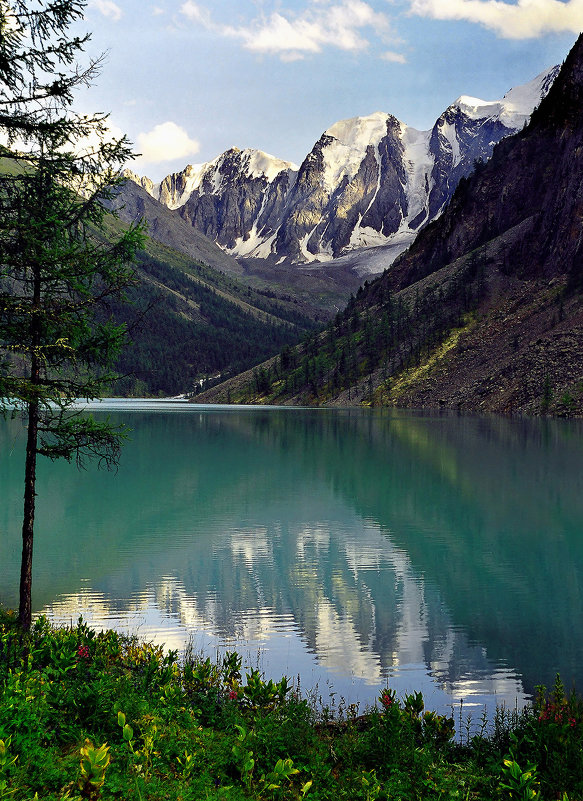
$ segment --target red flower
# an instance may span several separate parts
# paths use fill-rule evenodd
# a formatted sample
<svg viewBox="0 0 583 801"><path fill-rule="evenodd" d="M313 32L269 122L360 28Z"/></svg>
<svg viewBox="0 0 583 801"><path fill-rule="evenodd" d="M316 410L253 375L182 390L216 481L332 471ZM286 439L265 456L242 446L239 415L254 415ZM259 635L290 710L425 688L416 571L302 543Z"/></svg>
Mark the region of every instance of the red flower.
<svg viewBox="0 0 583 801"><path fill-rule="evenodd" d="M389 708L393 703L393 699L391 695L387 692L383 692L381 698L381 702L385 708Z"/></svg>
<svg viewBox="0 0 583 801"><path fill-rule="evenodd" d="M229 699L231 700L235 700L237 697L237 693L233 688L229 693Z"/></svg>
<svg viewBox="0 0 583 801"><path fill-rule="evenodd" d="M90 656L88 647L86 646L79 646L79 647L77 651L77 658L80 659L89 659Z"/></svg>

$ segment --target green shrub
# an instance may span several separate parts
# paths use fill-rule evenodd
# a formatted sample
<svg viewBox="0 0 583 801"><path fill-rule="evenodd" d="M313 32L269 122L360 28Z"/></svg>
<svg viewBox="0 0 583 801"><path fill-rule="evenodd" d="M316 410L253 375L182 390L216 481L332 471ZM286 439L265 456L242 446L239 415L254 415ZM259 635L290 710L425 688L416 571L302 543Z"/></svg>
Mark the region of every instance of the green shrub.
<svg viewBox="0 0 583 801"><path fill-rule="evenodd" d="M157 646L110 632L95 634L81 621L72 628L56 629L40 618L28 636L21 635L10 616L0 616L0 799L59 801L78 799L177 801L265 799L331 801L372 801L390 799L488 801L583 798L583 701L573 693L566 694L558 678L550 695L541 687L534 705L522 712L497 710L490 732L485 729L456 743L452 719L424 709L423 696L415 692L399 700L391 689L382 691L377 707L360 716L355 705L317 713L315 704L291 689L288 680L267 680L255 669L243 674L240 656L230 653L217 662L188 655L182 662Z"/></svg>

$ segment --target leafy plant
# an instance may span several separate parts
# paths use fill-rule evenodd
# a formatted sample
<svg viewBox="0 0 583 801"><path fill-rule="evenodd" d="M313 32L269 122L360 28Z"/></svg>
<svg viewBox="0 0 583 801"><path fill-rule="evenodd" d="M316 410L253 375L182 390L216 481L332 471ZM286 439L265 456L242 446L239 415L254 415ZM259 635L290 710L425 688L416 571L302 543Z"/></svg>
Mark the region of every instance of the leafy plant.
<svg viewBox="0 0 583 801"><path fill-rule="evenodd" d="M503 773L503 779L500 783L500 789L505 790L508 798L512 799L512 801L535 801L540 798L540 794L538 790L539 783L536 776L536 765L532 764L527 765L526 769L522 770L512 755L504 759L502 771Z"/></svg>
<svg viewBox="0 0 583 801"><path fill-rule="evenodd" d="M275 683L271 679L267 682L263 680L260 671L253 669L251 672L246 674L246 684L243 688L244 701L254 710L261 709L272 709L277 705L282 703L289 690L291 689L287 678L283 677L279 682Z"/></svg>
<svg viewBox="0 0 583 801"><path fill-rule="evenodd" d="M259 793L267 792L272 793L280 789L282 785L285 781L291 781L292 777L298 774L299 770L293 766L293 761L290 757L286 759L279 759L271 772L262 775L260 781L262 785L262 789Z"/></svg>
<svg viewBox="0 0 583 801"><path fill-rule="evenodd" d="M7 798L15 792L15 789L9 789L9 783L8 774L11 768L15 765L18 757L10 755L9 750L11 741L9 737L6 741L0 739L0 799L3 799Z"/></svg>
<svg viewBox="0 0 583 801"><path fill-rule="evenodd" d="M515 753L519 748L521 754L538 765L539 771L543 771L541 778L541 786L546 790L563 790L571 785L578 793L583 792L583 701L573 692L566 694L561 678L557 675L551 692L547 693L545 686L537 686L537 692L531 716L519 744L515 734L512 739Z"/></svg>
<svg viewBox="0 0 583 801"><path fill-rule="evenodd" d="M380 796L382 792L382 786L377 778L376 771L374 769L367 772L363 771L361 778L361 783L365 791L365 797L366 801L376 801Z"/></svg>
<svg viewBox="0 0 583 801"><path fill-rule="evenodd" d="M88 738L80 751L81 756L80 769L80 776L78 782L78 786L81 793L82 797L92 800L98 798L100 791L104 784L106 771L109 765L111 760L108 747L105 743L96 749Z"/></svg>
<svg viewBox="0 0 583 801"><path fill-rule="evenodd" d="M244 783L249 789L251 785L253 772L255 767L255 760L253 755L253 751L249 746L254 737L254 733L248 730L243 726L236 724L235 728L237 729L238 733L236 737L236 741L231 750L237 767Z"/></svg>
<svg viewBox="0 0 583 801"><path fill-rule="evenodd" d="M194 756L185 749L182 757L175 758L182 769L181 775L183 779L187 781L192 775L194 771L195 767L195 761Z"/></svg>
<svg viewBox="0 0 583 801"><path fill-rule="evenodd" d="M126 721L126 717L124 713L120 711L117 716L117 720L118 724L122 729L122 734L124 742L126 742L129 749L131 753L134 753L133 740L133 736L134 734L133 729Z"/></svg>

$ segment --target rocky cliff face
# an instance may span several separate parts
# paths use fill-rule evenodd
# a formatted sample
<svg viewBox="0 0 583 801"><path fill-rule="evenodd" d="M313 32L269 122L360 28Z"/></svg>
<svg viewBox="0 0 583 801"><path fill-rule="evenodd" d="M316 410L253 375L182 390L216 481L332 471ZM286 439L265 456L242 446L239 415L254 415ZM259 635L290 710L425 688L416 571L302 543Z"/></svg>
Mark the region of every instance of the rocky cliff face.
<svg viewBox="0 0 583 801"><path fill-rule="evenodd" d="M236 258L261 258L271 263L328 261L359 248L390 244L392 257L409 246L421 228L441 214L461 178L470 174L476 161L490 158L494 144L520 129L551 84L559 68L552 69L525 86L510 91L502 101L487 102L463 96L444 111L430 131L419 131L382 112L337 122L320 137L299 168L256 150L231 149L212 161L166 177L159 185L132 176L145 190Z"/></svg>
<svg viewBox="0 0 583 801"><path fill-rule="evenodd" d="M470 316L458 316L457 330L440 356L434 351L426 365L411 371L395 383L392 399L396 404L417 407L445 407L476 411L583 414L583 114L583 38L578 39L554 84L533 115L528 127L497 145L490 161L467 180L462 181L441 217L422 231L408 252L398 259L389 272L368 287L360 299L361 308L381 315L385 297L408 298L412 305L429 290L444 299L453 285L462 290L480 287L479 299Z"/></svg>
<svg viewBox="0 0 583 801"><path fill-rule="evenodd" d="M175 213L158 202L141 186L136 186L138 176L134 176L132 181L126 181L118 188L114 199L108 203L109 207L115 210L118 217L125 222L132 223L141 220L146 222L149 237L217 270L234 275L242 275L243 269L239 263L213 242L183 220Z"/></svg>
<svg viewBox="0 0 583 801"><path fill-rule="evenodd" d="M461 181L449 205L439 220L422 232L406 256L396 262L391 272L391 281L394 287L405 286L453 262L473 250L494 242L505 274L531 278L570 275L574 281L581 268L583 193L581 178L583 171L583 65L583 46L580 39L572 50L560 74L560 78L537 108L528 127L497 145L489 162L478 169L470 179Z"/></svg>
<svg viewBox="0 0 583 801"><path fill-rule="evenodd" d="M269 394L251 398L242 381L240 398L247 402L349 405L360 403L481 412L583 416L583 134L583 35L572 50L548 93L533 114L528 126L496 145L491 159L467 178L462 178L451 200L440 216L421 230L413 245L381 276L363 286L325 332L287 359L292 366L291 376L279 371ZM452 143L451 132L459 119L454 111L445 115L437 133ZM457 157L452 148L448 155L455 161Z"/></svg>

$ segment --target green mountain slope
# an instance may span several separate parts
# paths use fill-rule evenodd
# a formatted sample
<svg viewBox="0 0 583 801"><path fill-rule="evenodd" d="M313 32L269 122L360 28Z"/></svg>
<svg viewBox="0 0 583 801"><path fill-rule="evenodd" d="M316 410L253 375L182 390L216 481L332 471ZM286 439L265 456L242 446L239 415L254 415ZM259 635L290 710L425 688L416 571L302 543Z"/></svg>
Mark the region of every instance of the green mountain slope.
<svg viewBox="0 0 583 801"><path fill-rule="evenodd" d="M130 343L114 367L123 377L112 387L115 394L175 394L193 391L202 380L235 373L270 356L288 343L294 343L315 324L293 302L267 297L208 267L150 241L146 250L140 253L137 267L138 285L127 294L131 304L118 304L112 311L116 319L125 321L129 329Z"/></svg>
<svg viewBox="0 0 583 801"><path fill-rule="evenodd" d="M246 285L238 276L214 268L149 236L136 264L137 285L127 292L128 303L114 303L108 311L116 320L126 322L130 341L115 366L121 377L112 388L112 394L131 395L170 395L198 391L201 385L238 372L271 356L287 344L297 343L305 332L316 328L320 311L303 305L290 296L281 296L269 290L257 290ZM203 255L210 253L214 262L223 266L220 250L207 240L203 244ZM112 216L107 220L112 234L125 222Z"/></svg>
<svg viewBox="0 0 583 801"><path fill-rule="evenodd" d="M286 344L298 342L303 334L317 326L324 314L317 308L271 289L252 288L246 284L240 266L218 247L174 216L133 183L131 191L120 190L116 204L118 216L111 215L106 218L104 232L94 232L95 236L116 240L127 222L143 218L149 225L149 233L136 265L136 285L127 291L127 302L114 301L99 313L104 317L112 316L118 322L126 322L130 341L114 367L121 377L111 388L112 393L126 395L166 395L192 392L212 378L228 376L260 362L277 352ZM15 171L14 162L3 158L0 162L0 171Z"/></svg>
<svg viewBox="0 0 583 801"><path fill-rule="evenodd" d="M363 288L322 334L310 336L300 347L287 351L229 387L230 398L249 402L388 405L513 413L583 414L583 185L583 42L580 37L550 91L522 132L499 143L491 160L461 182L445 213L421 232L414 244L384 275ZM223 400L226 389L217 389L203 400Z"/></svg>

